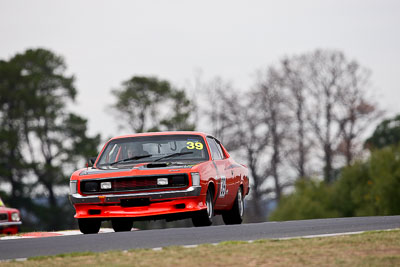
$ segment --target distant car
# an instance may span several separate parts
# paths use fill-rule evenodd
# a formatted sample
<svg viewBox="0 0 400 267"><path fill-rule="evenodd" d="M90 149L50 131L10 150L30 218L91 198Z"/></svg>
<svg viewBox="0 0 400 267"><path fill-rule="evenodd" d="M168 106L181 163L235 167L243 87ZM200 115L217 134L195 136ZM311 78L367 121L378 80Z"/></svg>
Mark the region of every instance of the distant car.
<svg viewBox="0 0 400 267"><path fill-rule="evenodd" d="M249 192L248 168L236 162L217 139L208 134L197 132L157 132L122 136L113 138L107 142L98 157L91 160L94 165L90 168L81 169L73 173L70 180L70 200L75 208L80 230L83 234L98 233L102 221L111 220L114 231L130 231L135 220L151 220L162 219L173 220L191 218L194 226L210 226L215 214L222 214L224 222L228 224L241 224L244 212L244 198Z"/></svg>
<svg viewBox="0 0 400 267"><path fill-rule="evenodd" d="M17 209L11 208L7 208L4 204L0 197L0 234L17 234L19 231L19 227L22 223L20 219L20 213Z"/></svg>

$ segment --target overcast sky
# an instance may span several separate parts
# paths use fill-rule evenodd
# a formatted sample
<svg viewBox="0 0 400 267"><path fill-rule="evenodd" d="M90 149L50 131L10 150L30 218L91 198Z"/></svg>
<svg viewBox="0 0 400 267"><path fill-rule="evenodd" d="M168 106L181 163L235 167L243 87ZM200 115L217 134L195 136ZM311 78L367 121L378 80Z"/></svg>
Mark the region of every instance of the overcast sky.
<svg viewBox="0 0 400 267"><path fill-rule="evenodd" d="M8 59L15 54L29 48L43 47L65 57L69 73L74 74L79 95L74 110L89 119L90 133L102 133L103 137L125 133L117 130L117 125L107 108L112 102L110 90L134 75L155 75L182 87L193 81L196 69L202 69L205 79L218 75L233 82L233 86L245 90L252 86L255 71L278 61L282 56L308 52L318 48L342 50L350 59L355 59L372 72L373 91L382 108L387 110L389 115L400 112L400 1L356 0L330 1L326 0L304 1L231 1L206 0L198 1L181 0L139 1L76 1L0 0L0 59Z"/></svg>

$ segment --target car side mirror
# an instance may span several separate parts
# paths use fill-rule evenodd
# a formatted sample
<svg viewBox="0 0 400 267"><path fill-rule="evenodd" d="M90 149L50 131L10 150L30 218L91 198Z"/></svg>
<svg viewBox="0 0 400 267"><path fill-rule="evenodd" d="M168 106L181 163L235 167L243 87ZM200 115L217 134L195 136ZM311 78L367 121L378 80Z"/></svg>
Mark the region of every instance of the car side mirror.
<svg viewBox="0 0 400 267"><path fill-rule="evenodd" d="M91 157L89 160L89 162L93 165L96 161L97 157Z"/></svg>

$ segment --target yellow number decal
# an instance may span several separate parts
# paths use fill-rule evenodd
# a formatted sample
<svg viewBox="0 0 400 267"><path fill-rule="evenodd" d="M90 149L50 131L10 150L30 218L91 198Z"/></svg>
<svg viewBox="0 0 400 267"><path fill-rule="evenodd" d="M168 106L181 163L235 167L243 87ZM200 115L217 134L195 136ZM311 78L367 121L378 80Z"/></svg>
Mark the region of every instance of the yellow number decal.
<svg viewBox="0 0 400 267"><path fill-rule="evenodd" d="M199 142L196 142L195 145L197 150L202 150L203 148L203 144Z"/></svg>
<svg viewBox="0 0 400 267"><path fill-rule="evenodd" d="M187 146L186 148L191 150L192 149L202 150L203 148L203 144L199 142L193 143L195 142L187 142Z"/></svg>
<svg viewBox="0 0 400 267"><path fill-rule="evenodd" d="M187 142L187 149L194 149L195 147L193 142Z"/></svg>

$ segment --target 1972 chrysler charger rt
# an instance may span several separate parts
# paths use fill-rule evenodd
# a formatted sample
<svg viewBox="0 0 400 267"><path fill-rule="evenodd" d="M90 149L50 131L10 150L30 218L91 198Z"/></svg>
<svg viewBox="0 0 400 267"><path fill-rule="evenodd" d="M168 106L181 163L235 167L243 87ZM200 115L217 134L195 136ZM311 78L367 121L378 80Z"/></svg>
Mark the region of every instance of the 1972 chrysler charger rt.
<svg viewBox="0 0 400 267"><path fill-rule="evenodd" d="M73 173L70 179L70 199L75 208L80 230L83 234L98 233L102 221L111 220L112 226L115 231L130 231L135 220L151 220L162 219L173 220L191 218L194 226L210 226L215 214L222 214L224 222L228 224L241 224L244 211L244 198L249 192L248 171L246 167L234 161L220 142L215 138L207 134L198 132L156 132L122 136L113 138L106 143L101 152L96 158L91 159L93 167L78 170Z"/></svg>

